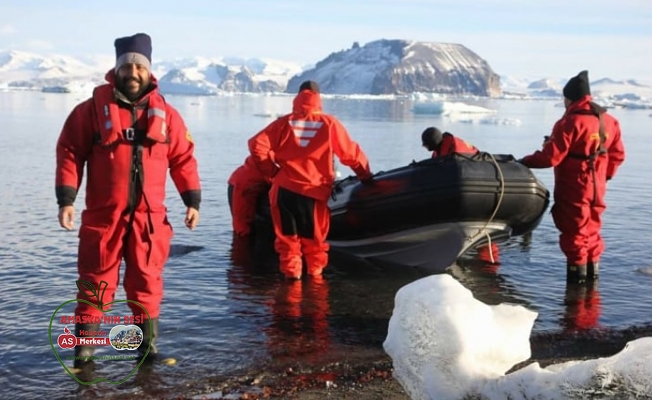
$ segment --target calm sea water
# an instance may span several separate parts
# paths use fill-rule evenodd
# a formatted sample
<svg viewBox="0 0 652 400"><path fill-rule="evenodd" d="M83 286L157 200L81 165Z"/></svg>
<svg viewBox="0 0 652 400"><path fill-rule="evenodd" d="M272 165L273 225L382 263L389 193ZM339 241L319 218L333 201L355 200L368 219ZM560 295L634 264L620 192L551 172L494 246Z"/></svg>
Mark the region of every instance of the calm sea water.
<svg viewBox="0 0 652 400"><path fill-rule="evenodd" d="M208 376L216 381L252 370L275 370L290 365L309 365L362 358L380 357L396 290L421 276L409 271L386 271L335 258L324 280L286 285L275 272L256 270L249 265L247 250L232 249L230 219L226 197L226 179L247 155L246 140L274 118L290 109L292 97L168 97L184 117L194 138L204 188L200 227L192 233L183 228L184 206L170 183L167 203L175 233L172 256L165 270L166 291L162 309L160 351L178 359L177 365L142 369L124 384L79 385L63 371L51 349L47 328L57 306L75 296L77 234L59 229L54 191L55 143L66 116L82 98L74 94L0 93L0 119L2 123L2 156L0 160L0 200L4 214L0 221L0 389L0 398L53 398L172 394L199 387ZM599 283L587 303L566 301L565 261L557 246L558 235L548 214L530 238L516 238L500 246L500 267L490 268L475 262L473 253L452 268L452 273L486 303L513 302L540 312L533 331L539 335L578 328L574 321L580 309L594 316L587 329L619 328L652 323L652 194L649 159L652 149L649 111L612 110L621 122L628 158L615 179L609 183L603 233L607 244ZM556 102L534 101L482 100L468 103L496 109L498 119L522 121L520 125L458 123L441 116L413 114L411 101L324 99L325 110L338 116L367 153L374 171L389 169L429 156L420 144L420 132L431 124L460 135L485 151L514 154L517 158L537 148L563 110ZM133 363L104 361L97 374L118 382L132 371ZM552 170L536 170L536 174L552 190ZM126 305L117 305L115 315L129 315ZM53 338L62 333L63 326L54 321ZM72 315L73 304L63 308L57 315ZM78 213L83 205L83 194L77 201ZM117 298L124 299L124 291L120 288Z"/></svg>

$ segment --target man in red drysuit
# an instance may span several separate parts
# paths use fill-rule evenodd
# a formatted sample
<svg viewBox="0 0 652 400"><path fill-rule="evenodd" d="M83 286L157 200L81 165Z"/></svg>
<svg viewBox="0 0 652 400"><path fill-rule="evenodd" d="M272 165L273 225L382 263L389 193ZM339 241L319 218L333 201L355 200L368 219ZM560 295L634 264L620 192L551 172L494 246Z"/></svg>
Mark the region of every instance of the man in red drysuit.
<svg viewBox="0 0 652 400"><path fill-rule="evenodd" d="M228 196L232 219L233 232L236 236L241 237L250 235L255 218L257 201L260 195L268 192L271 185L271 179L260 172L252 157L248 156L243 164L233 172L228 181Z"/></svg>
<svg viewBox="0 0 652 400"><path fill-rule="evenodd" d="M86 208L82 213L79 234L78 268L79 279L91 283L96 289L102 280L108 283L102 299L98 299L87 290L78 293L77 297L97 304L100 300L105 304L113 301L119 280L119 269L123 257L126 263L124 283L127 298L142 304L149 314L150 320L140 321L144 341L139 348L142 357L150 346L150 356L157 354L158 321L163 293L163 269L168 257L173 230L167 218L167 211L164 204L168 171L187 209L185 223L190 230L198 224L201 192L193 141L179 113L167 103L159 92L156 79L151 73L151 39L145 33L115 40L116 64L105 76L108 83L94 88L93 97L76 106L65 122L56 146L56 194L59 207L59 223L64 229L72 230L74 226L74 203L86 167ZM92 323L76 324L76 336L82 330L99 331L98 318L104 313L89 304L79 301L74 313ZM94 347L77 345L75 366L81 366L92 356ZM130 301L129 305L134 315L145 314L141 308Z"/></svg>
<svg viewBox="0 0 652 400"><path fill-rule="evenodd" d="M422 132L422 144L428 151L432 151L432 157L443 157L452 154L474 155L478 153L478 149L469 143L447 132L442 133L437 127L429 127Z"/></svg>
<svg viewBox="0 0 652 400"><path fill-rule="evenodd" d="M618 121L603 108L592 101L587 70L570 79L563 89L564 101L566 110L562 118L555 123L551 134L545 141L542 149L518 161L531 168L545 168L554 167L555 184L552 214L555 225L560 232L559 244L567 260L567 278L569 282L583 282L588 279L597 279L599 272L599 259L604 250L604 243L600 235L601 223L601 216L606 206L605 202L606 182L614 177L618 168L626 158Z"/></svg>
<svg viewBox="0 0 652 400"><path fill-rule="evenodd" d="M330 225L330 212L327 201L331 193L335 175L333 155L337 156L342 164L350 167L361 181L370 180L372 176L366 155L357 143L352 140L343 125L333 116L323 113L318 84L312 81L305 81L300 87L299 92L293 101L293 112L277 119L249 140L248 144L251 154L259 168L266 176L273 177L269 198L275 234L275 247L280 259L280 270L288 279L301 279L303 267L302 255L305 259L308 275L315 276L321 275L328 262L329 245L326 240Z"/></svg>

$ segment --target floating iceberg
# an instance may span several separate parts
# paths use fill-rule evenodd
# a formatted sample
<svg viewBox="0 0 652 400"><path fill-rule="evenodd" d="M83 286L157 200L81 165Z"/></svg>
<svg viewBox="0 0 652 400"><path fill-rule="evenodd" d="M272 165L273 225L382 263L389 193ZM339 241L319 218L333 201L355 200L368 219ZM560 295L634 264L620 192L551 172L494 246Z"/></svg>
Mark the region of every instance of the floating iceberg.
<svg viewBox="0 0 652 400"><path fill-rule="evenodd" d="M495 125L502 125L519 126L523 123L521 120L512 118L500 118L493 116L484 116L481 114L477 115L452 114L445 117L451 122L465 123L472 124Z"/></svg>
<svg viewBox="0 0 652 400"><path fill-rule="evenodd" d="M446 116L457 114L496 114L495 110L488 109L483 107L470 105L459 102L437 101L433 102L416 102L413 107L413 112L416 114L430 114Z"/></svg>

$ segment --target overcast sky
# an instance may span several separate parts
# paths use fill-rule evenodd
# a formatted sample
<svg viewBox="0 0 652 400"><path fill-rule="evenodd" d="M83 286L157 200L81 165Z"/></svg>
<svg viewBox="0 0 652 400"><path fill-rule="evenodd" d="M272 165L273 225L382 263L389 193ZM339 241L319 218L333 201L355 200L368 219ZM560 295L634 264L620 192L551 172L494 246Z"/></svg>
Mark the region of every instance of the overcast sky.
<svg viewBox="0 0 652 400"><path fill-rule="evenodd" d="M497 74L521 77L569 77L586 68L592 79L607 77L615 79L633 78L652 82L652 0L545 0L313 0L296 1L284 0L198 0L143 2L134 1L4 0L0 6L0 49L80 56L94 54L114 55L113 40L118 37L144 31L153 37L153 61L192 56L220 57L224 56L269 58L312 65L333 52L349 48L356 41L362 45L376 39L402 39L463 44L486 60Z"/></svg>

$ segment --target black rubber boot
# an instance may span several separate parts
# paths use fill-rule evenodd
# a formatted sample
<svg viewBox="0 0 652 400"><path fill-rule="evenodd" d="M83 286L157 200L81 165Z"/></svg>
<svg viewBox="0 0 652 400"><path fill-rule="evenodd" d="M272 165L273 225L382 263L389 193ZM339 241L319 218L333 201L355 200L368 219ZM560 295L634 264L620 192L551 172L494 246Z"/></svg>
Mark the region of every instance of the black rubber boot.
<svg viewBox="0 0 652 400"><path fill-rule="evenodd" d="M597 260L595 261L589 261L588 265L587 266L587 279L590 280L597 280L599 276L599 261Z"/></svg>
<svg viewBox="0 0 652 400"><path fill-rule="evenodd" d="M136 326L140 327L143 333L143 340L141 344L138 349L139 357L140 355L139 361L144 357L149 345L149 351L145 362L149 361L153 361L157 356L158 352L156 343L157 341L159 329L158 318L153 318L143 324L139 324ZM151 329L150 326L150 322L151 320Z"/></svg>
<svg viewBox="0 0 652 400"><path fill-rule="evenodd" d="M587 264L581 265L567 265L567 283L584 283L587 278Z"/></svg>
<svg viewBox="0 0 652 400"><path fill-rule="evenodd" d="M94 362L91 359L95 351L95 346L76 346L74 349L75 354L74 367L77 368L81 368ZM98 332L100 328L100 324L75 324L75 336L83 338L88 337L93 337L88 335L82 335L80 331L89 331Z"/></svg>

